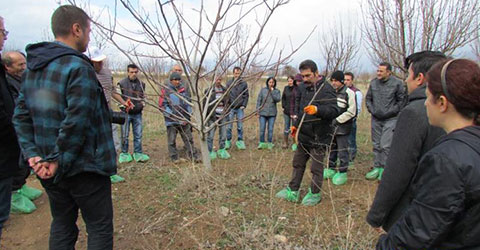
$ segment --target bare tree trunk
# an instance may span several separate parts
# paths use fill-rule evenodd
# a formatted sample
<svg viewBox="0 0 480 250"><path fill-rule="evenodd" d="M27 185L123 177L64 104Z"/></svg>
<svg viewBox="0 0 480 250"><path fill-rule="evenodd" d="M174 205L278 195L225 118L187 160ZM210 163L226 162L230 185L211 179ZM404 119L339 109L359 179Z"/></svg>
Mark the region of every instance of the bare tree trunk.
<svg viewBox="0 0 480 250"><path fill-rule="evenodd" d="M200 142L201 158L204 166L206 170L211 170L212 168L211 161L209 153L207 139L207 135L203 135L205 136L201 136Z"/></svg>

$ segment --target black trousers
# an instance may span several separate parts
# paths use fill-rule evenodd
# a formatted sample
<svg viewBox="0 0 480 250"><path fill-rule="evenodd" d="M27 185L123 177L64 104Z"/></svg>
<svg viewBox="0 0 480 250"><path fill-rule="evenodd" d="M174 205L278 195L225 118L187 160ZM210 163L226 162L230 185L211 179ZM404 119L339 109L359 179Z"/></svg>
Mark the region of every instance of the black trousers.
<svg viewBox="0 0 480 250"><path fill-rule="evenodd" d="M26 180L28 177L30 173L31 168L20 167L13 177L12 190L13 191L19 190L25 183L26 185Z"/></svg>
<svg viewBox="0 0 480 250"><path fill-rule="evenodd" d="M12 185L12 177L9 177L5 178L1 178L0 181L0 241L1 239L2 231L4 223L8 220L10 212L11 201L12 191L11 187Z"/></svg>
<svg viewBox="0 0 480 250"><path fill-rule="evenodd" d="M349 134L345 135L335 135L333 143L331 147L331 149L329 157L329 168L336 169L336 164L338 157L340 162L339 165L338 171L342 173L343 173L347 172L348 168L349 160L349 155L348 146Z"/></svg>
<svg viewBox="0 0 480 250"><path fill-rule="evenodd" d="M173 125L167 126L167 131L168 149L171 160L178 160L178 152L176 146L176 140L177 134L180 134L186 148L189 159L198 159L199 155L194 145L192 132L192 128L190 124L184 125Z"/></svg>
<svg viewBox="0 0 480 250"><path fill-rule="evenodd" d="M79 208L85 223L88 236L88 250L113 249L113 211L111 195L111 183L109 177L93 173L82 173L71 177L65 178L55 185L53 182L53 178L48 180L40 180L48 195L51 209L52 219L49 242L49 250L66 250L75 249L75 244L78 237L78 228L76 224Z"/></svg>
<svg viewBox="0 0 480 250"><path fill-rule="evenodd" d="M311 169L312 176L311 185L311 189L312 193L319 193L322 185L323 179L324 160L326 149L326 147L314 148L307 147L300 142L294 154L293 161L293 169L292 178L289 184L290 189L293 191L297 191L300 187L306 167L306 164L309 159L312 158Z"/></svg>

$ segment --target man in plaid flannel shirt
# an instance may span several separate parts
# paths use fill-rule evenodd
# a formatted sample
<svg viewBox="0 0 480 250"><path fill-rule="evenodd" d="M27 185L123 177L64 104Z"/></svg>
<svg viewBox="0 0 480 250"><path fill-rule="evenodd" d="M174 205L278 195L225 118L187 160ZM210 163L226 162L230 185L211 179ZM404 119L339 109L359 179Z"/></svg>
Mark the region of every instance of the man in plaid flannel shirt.
<svg viewBox="0 0 480 250"><path fill-rule="evenodd" d="M78 236L78 230L76 223L79 208L85 222L88 235L88 249L113 249L113 212L111 196L111 184L109 176L116 173L116 158L111 129L109 112L102 88L95 75L95 71L88 58L82 54L88 46L90 29L90 19L84 11L74 6L66 5L56 9L52 17L52 28L55 38L55 42L43 42L27 46L27 69L13 119L23 153L39 178L48 195L53 219L51 225L49 245L50 249L73 249Z"/></svg>

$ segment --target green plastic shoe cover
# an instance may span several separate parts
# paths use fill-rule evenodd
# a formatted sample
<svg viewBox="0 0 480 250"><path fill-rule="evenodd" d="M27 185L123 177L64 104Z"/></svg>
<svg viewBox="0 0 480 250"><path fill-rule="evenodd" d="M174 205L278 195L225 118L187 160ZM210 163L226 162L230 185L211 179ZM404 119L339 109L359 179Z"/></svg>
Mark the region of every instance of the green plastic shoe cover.
<svg viewBox="0 0 480 250"><path fill-rule="evenodd" d="M226 149L219 149L217 152L218 157L221 159L227 159L231 158L231 156Z"/></svg>
<svg viewBox="0 0 480 250"><path fill-rule="evenodd" d="M374 168L364 176L368 180L374 180L378 178L380 170L380 168Z"/></svg>
<svg viewBox="0 0 480 250"><path fill-rule="evenodd" d="M217 159L217 153L214 151L213 151L209 153L210 160L214 160Z"/></svg>
<svg viewBox="0 0 480 250"><path fill-rule="evenodd" d="M133 160L131 155L128 153L120 153L119 158L119 163L127 163L132 161Z"/></svg>
<svg viewBox="0 0 480 250"><path fill-rule="evenodd" d="M12 193L11 202L11 212L14 213L23 213L27 214L31 213L36 210L36 206L35 205L30 199L18 192L14 192Z"/></svg>
<svg viewBox="0 0 480 250"><path fill-rule="evenodd" d="M114 175L110 176L111 183L115 183L124 182L125 180L124 178L118 175Z"/></svg>
<svg viewBox="0 0 480 250"><path fill-rule="evenodd" d="M231 148L231 141L230 140L226 140L225 143L225 149L227 149L227 150Z"/></svg>
<svg viewBox="0 0 480 250"><path fill-rule="evenodd" d="M21 194L31 200L34 200L38 198L42 195L42 191L39 189L35 189L37 188L30 187L25 184L17 191Z"/></svg>
<svg viewBox="0 0 480 250"><path fill-rule="evenodd" d="M345 173L341 173L339 172L335 174L332 179L332 183L335 185L342 185L346 183L348 179L346 171Z"/></svg>
<svg viewBox="0 0 480 250"><path fill-rule="evenodd" d="M257 149L266 149L267 147L267 143L263 142L259 142Z"/></svg>
<svg viewBox="0 0 480 250"><path fill-rule="evenodd" d="M240 140L236 142L236 145L239 150L245 150L246 148L245 144L243 140Z"/></svg>
<svg viewBox="0 0 480 250"><path fill-rule="evenodd" d="M319 203L320 203L321 199L321 194L320 192L315 194L311 192L311 190L309 187L309 191L305 197L303 198L302 203L304 205L309 206L313 206Z"/></svg>
<svg viewBox="0 0 480 250"><path fill-rule="evenodd" d="M299 191L292 191L289 187L285 187L287 188L283 189L276 194L276 197L279 198L284 199L288 201L294 202L298 202L299 198Z"/></svg>
<svg viewBox="0 0 480 250"><path fill-rule="evenodd" d="M337 173L336 170L329 168L324 168L323 174L323 178L326 179L330 179Z"/></svg>

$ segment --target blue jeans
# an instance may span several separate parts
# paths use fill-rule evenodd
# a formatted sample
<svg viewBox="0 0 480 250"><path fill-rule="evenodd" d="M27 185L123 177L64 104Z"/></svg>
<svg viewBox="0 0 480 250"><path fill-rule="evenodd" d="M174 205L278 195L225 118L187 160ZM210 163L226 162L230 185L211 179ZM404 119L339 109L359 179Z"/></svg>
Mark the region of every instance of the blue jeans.
<svg viewBox="0 0 480 250"><path fill-rule="evenodd" d="M239 108L237 109L232 109L230 114L229 117L229 121L233 121L235 118L236 116L237 122L237 131L238 141L242 141L243 139L243 126L244 110ZM229 142L232 138L232 135L233 123L231 123L227 125L227 140L229 140Z"/></svg>
<svg viewBox="0 0 480 250"><path fill-rule="evenodd" d="M260 142L265 142L265 129L268 122L268 141L270 144L273 140L273 133L276 116L261 116L259 117L260 125Z"/></svg>
<svg viewBox="0 0 480 250"><path fill-rule="evenodd" d="M143 131L142 124L142 114L140 113L138 114L128 114L128 117L125 123L122 127L122 153L128 153L129 143L130 122L132 125L133 138L134 148L134 153L143 153L142 148L142 135Z"/></svg>
<svg viewBox="0 0 480 250"><path fill-rule="evenodd" d="M356 134L357 129L356 118L355 118L353 122L351 132L348 139L349 154L349 158L350 162L353 162L356 156L357 151Z"/></svg>
<svg viewBox="0 0 480 250"><path fill-rule="evenodd" d="M41 184L45 189L49 199L52 220L50 232L49 245L49 249L74 249L78 236L78 228L76 224L79 210L85 223L88 236L87 250L106 250L113 249L113 210L111 194L111 182L109 177L87 172L83 172L71 177L65 178L54 185L53 179L41 180Z"/></svg>
<svg viewBox="0 0 480 250"><path fill-rule="evenodd" d="M222 125L222 126L216 126L209 132L207 140L208 148L209 152L212 152L213 148L213 143L215 134L217 127L219 127L219 149L223 149L225 148L226 130L226 125ZM224 123L226 118L223 119L219 121L220 124ZM210 125L214 122L210 121L209 120L209 125Z"/></svg>
<svg viewBox="0 0 480 250"><path fill-rule="evenodd" d="M295 120L290 117L290 115L283 114L284 120L284 135L289 135L290 133L290 127L293 126Z"/></svg>
<svg viewBox="0 0 480 250"><path fill-rule="evenodd" d="M0 179L0 238L1 236L4 223L8 220L10 212L11 199L12 191L12 184L13 178L10 177L6 178Z"/></svg>

